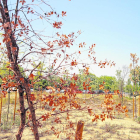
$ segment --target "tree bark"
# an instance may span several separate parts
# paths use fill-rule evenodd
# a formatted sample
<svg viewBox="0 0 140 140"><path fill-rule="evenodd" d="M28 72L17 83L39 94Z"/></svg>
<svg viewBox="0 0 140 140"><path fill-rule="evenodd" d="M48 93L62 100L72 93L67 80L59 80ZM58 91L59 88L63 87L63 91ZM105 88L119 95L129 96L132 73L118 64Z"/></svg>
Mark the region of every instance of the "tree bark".
<svg viewBox="0 0 140 140"><path fill-rule="evenodd" d="M26 113L24 105L24 92L22 87L20 86L18 87L19 91L19 96L20 110L20 122L21 120L20 125L17 135L16 133L16 138L17 140L21 140L22 134L25 126L25 122L26 118L24 117L26 117Z"/></svg>
<svg viewBox="0 0 140 140"><path fill-rule="evenodd" d="M33 129L35 140L39 140L38 127L36 121L35 109L34 108L33 103L30 97L31 94L30 87L29 86L29 82L26 78L24 84L24 85L27 97L27 100L31 115L32 119Z"/></svg>

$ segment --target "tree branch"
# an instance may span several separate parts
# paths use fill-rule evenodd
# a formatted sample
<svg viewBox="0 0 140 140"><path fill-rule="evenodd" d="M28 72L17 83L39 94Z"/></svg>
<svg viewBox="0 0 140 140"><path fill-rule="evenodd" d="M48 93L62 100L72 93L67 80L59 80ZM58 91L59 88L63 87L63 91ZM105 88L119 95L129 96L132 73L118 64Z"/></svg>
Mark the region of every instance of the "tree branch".
<svg viewBox="0 0 140 140"><path fill-rule="evenodd" d="M15 25L17 24L17 20L18 8L19 0L17 0L15 12ZM14 28L14 33L16 29L16 26Z"/></svg>

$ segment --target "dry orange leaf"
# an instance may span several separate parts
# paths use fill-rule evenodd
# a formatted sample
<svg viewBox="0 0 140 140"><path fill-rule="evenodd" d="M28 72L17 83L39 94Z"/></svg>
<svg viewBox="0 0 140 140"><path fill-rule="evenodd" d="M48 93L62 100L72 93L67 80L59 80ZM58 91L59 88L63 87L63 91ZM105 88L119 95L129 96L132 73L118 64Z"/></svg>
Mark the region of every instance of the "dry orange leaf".
<svg viewBox="0 0 140 140"><path fill-rule="evenodd" d="M57 108L53 108L52 111L53 111Z"/></svg>
<svg viewBox="0 0 140 140"><path fill-rule="evenodd" d="M29 76L29 79L33 79L34 77L35 76L31 73Z"/></svg>

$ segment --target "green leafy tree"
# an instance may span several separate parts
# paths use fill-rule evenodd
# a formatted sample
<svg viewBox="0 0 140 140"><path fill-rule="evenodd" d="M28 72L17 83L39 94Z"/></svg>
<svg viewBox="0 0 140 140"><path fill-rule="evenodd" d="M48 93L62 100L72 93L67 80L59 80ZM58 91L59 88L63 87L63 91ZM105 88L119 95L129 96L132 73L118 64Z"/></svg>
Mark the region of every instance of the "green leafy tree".
<svg viewBox="0 0 140 140"><path fill-rule="evenodd" d="M13 76L14 75L13 71L9 68L10 69L6 68L11 66L8 65L10 64L5 61L4 60L2 64L1 62L0 69L0 73L1 79L0 77L0 84L2 84L2 79L1 78L4 78L4 77L9 75ZM22 74L26 77L26 75L24 71L23 66L22 68L19 64L19 69Z"/></svg>
<svg viewBox="0 0 140 140"><path fill-rule="evenodd" d="M89 79L90 81L89 86L90 86L92 91L95 90L97 90L99 86L98 81L98 79L95 74L93 74L89 72L89 74L87 75L85 74L83 69L80 69L79 72L78 76L80 80L77 81L77 85L78 85L80 90L83 90L83 82L84 82Z"/></svg>
<svg viewBox="0 0 140 140"><path fill-rule="evenodd" d="M99 82L100 86L104 81L105 83L105 89L107 89L111 91L112 91L116 90L117 86L116 87L116 82L117 82L115 77L109 76L100 76L99 78Z"/></svg>

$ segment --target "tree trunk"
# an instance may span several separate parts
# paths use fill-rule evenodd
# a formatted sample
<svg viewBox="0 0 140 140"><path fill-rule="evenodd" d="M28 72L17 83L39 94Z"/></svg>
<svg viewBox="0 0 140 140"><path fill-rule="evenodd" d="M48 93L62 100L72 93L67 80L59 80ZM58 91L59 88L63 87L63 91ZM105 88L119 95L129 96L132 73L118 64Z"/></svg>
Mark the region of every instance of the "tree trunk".
<svg viewBox="0 0 140 140"><path fill-rule="evenodd" d="M123 97L123 91L122 93L122 107L123 105L124 100Z"/></svg>
<svg viewBox="0 0 140 140"><path fill-rule="evenodd" d="M29 85L29 82L26 78L24 84L24 85L27 97L27 100L31 115L32 119L33 129L35 140L39 140L38 127L36 121L35 108L34 110L33 102L32 102L30 97L31 93Z"/></svg>
<svg viewBox="0 0 140 140"><path fill-rule="evenodd" d="M10 17L7 2L7 0L3 0L1 1L0 2L0 10L2 21L3 26L4 30L5 36L6 41L4 43L6 44L7 52L7 56L9 60L11 69L14 71L16 81L19 85L18 84L19 94L20 112L21 121L20 126L18 132L16 136L17 140L21 140L22 134L25 126L25 122L26 112L24 105L24 91L23 89L24 87L27 95L28 103L32 118L33 128L35 139L35 140L39 140L38 130L36 120L35 112L32 101L31 101L30 97L31 91L30 93L29 82L26 78L24 78L25 82L23 84L20 79L21 78L23 78L22 74L20 72L17 61L18 61L19 48L16 41L12 27L10 19ZM8 25L6 24L9 23L9 25L8 27L4 25ZM18 6L19 0L17 2L17 8ZM15 22L16 24L17 19L16 17ZM16 50L12 50L15 49L16 47Z"/></svg>
<svg viewBox="0 0 140 140"><path fill-rule="evenodd" d="M25 121L26 113L24 105L24 92L22 87L20 86L18 87L19 91L19 96L20 110L20 116L21 122L20 120L20 125L17 135L16 133L16 138L17 140L21 140L22 135L25 125Z"/></svg>

